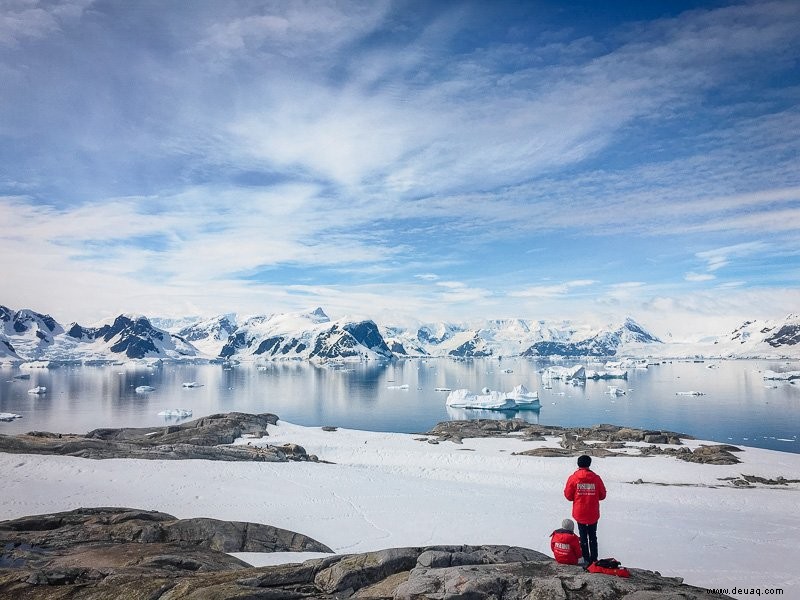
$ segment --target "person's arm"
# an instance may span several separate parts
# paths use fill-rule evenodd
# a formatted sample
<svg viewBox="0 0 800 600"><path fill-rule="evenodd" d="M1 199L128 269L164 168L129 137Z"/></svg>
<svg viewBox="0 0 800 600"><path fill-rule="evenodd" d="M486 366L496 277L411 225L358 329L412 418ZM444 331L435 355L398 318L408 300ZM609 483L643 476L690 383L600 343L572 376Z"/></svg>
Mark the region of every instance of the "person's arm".
<svg viewBox="0 0 800 600"><path fill-rule="evenodd" d="M604 500L606 497L606 489L602 480L598 475L598 496L599 500Z"/></svg>
<svg viewBox="0 0 800 600"><path fill-rule="evenodd" d="M575 483L572 475L567 481L564 491L564 495L566 499L570 501L574 501L575 493Z"/></svg>

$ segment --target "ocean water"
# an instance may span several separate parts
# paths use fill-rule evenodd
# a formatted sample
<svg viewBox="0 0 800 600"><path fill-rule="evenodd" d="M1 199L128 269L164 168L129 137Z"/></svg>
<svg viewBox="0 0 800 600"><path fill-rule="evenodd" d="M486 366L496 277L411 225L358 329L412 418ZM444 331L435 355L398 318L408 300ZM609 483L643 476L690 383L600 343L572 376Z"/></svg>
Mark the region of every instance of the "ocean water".
<svg viewBox="0 0 800 600"><path fill-rule="evenodd" d="M414 433L426 431L442 420L479 418L521 418L534 423L575 426L603 423L676 431L704 439L800 453L800 384L764 381L761 372L766 369L779 371L800 370L800 363L780 361L667 361L645 369L628 369L628 380L588 381L584 387L553 381L551 389L544 389L540 370L552 364L575 365L519 358L458 361L447 359L409 360L385 363L358 363L326 368L303 362L279 362L260 367L244 364L229 369L221 365L166 364L158 368L122 366L67 366L55 369L0 368L0 412L18 413L24 418L0 424L0 434L39 430L81 434L98 427L156 426L186 420L160 417L157 413L166 409L191 408L194 418L220 412L272 412L288 422L311 426L329 425L369 430ZM448 409L445 404L447 393L434 388L469 388L476 392L485 387L506 391L521 383L539 392L541 410L505 412ZM609 383L627 391L623 396L607 394ZM47 394L34 395L27 392L35 386L47 386ZM137 394L136 386L150 385L155 391ZM29 380L13 380L13 376L30 372ZM202 387L184 388L183 382L199 382ZM676 395L688 391L702 391L702 396ZM602 370L602 364L585 363L589 369Z"/></svg>

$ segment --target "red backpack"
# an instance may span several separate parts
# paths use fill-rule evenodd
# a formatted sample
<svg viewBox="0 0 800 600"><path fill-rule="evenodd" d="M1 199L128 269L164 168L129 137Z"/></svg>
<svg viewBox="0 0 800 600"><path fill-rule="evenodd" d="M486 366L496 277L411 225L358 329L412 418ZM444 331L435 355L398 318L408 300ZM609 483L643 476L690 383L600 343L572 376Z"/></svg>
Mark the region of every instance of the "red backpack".
<svg viewBox="0 0 800 600"><path fill-rule="evenodd" d="M596 561L590 565L587 570L593 573L599 573L618 576L621 577L626 578L630 577L630 573L626 568L622 567L620 562L613 558L607 558Z"/></svg>

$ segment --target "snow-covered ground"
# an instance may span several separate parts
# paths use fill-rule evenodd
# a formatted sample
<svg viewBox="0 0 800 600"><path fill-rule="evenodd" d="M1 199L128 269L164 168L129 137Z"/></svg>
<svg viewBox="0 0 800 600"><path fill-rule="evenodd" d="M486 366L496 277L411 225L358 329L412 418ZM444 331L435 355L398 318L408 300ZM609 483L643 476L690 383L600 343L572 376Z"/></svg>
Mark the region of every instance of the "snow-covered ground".
<svg viewBox="0 0 800 600"><path fill-rule="evenodd" d="M159 510L184 518L201 516L266 523L310 535L342 554L390 547L435 544L504 544L526 546L549 554L549 535L571 511L562 493L565 480L575 468L575 459L515 456L511 453L557 442L525 442L514 438L465 440L463 445L446 442L435 445L415 440L415 435L344 430L330 432L280 422L263 442L301 444L307 451L335 464L297 463L232 463L201 461L91 460L66 457L0 454L2 493L0 519L91 506L123 506ZM736 488L719 479L744 474L773 478L800 479L800 455L748 448L738 456L745 462L731 466L694 465L667 456L594 459L593 469L604 478L608 491L598 531L601 556L615 556L627 566L660 571L663 575L684 577L687 583L713 588L783 588L785 598L800 598L800 580L795 561L800 533L800 486ZM311 555L237 554L255 565L299 561ZM238 440L256 444L263 440ZM653 483L633 484L637 479Z"/></svg>

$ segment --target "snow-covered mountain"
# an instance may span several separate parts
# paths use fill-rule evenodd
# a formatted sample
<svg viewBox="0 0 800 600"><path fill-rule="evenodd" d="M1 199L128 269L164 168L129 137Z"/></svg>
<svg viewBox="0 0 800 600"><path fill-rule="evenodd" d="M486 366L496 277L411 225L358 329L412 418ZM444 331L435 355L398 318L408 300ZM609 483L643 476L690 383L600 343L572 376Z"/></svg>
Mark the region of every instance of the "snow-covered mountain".
<svg viewBox="0 0 800 600"><path fill-rule="evenodd" d="M621 353L638 353L653 345L661 344L661 341L629 317L620 325L611 325L601 328L593 328L566 321L551 323L541 321L518 319L489 320L461 325L450 323L440 323L424 325L413 331L397 327L385 327L384 332L387 343L397 356L445 356L466 358L470 357L503 356L614 356Z"/></svg>
<svg viewBox="0 0 800 600"><path fill-rule="evenodd" d="M535 343L522 353L522 356L615 356L619 354L638 355L652 345L662 344L661 340L648 332L629 316L620 327L598 331L592 335L581 339L574 339L575 333L572 334L573 340L567 341L540 341Z"/></svg>
<svg viewBox="0 0 800 600"><path fill-rule="evenodd" d="M392 358L393 355L373 321L351 321L347 320L331 321L320 307L313 311L252 317L244 321L229 338L219 354L224 358L251 359L309 359L324 360L331 359L368 360Z"/></svg>
<svg viewBox="0 0 800 600"><path fill-rule="evenodd" d="M222 315L209 319L202 320L181 328L177 331L176 335L196 348L203 354L214 357L218 356L230 337L237 330L235 315Z"/></svg>
<svg viewBox="0 0 800 600"><path fill-rule="evenodd" d="M547 322L542 320L510 319L483 320L466 323L430 323L414 327L378 326L373 320L343 319L332 321L321 308L305 312L252 316L237 323L236 315L230 314L207 319L150 319L140 315L126 315L89 327L73 323L65 327L50 316L27 309L15 311L0 305L0 362L43 360L64 361L107 361L147 358L211 360L216 358L243 360L367 360L414 357L448 357L457 358L518 356L535 357L539 356L716 357L800 357L800 316L793 314L777 321L747 321L730 333L694 343L664 343L632 318L599 327L570 321ZM175 327L170 331L154 326L152 322L173 323Z"/></svg>
<svg viewBox="0 0 800 600"><path fill-rule="evenodd" d="M197 349L180 337L154 327L146 317L139 315L119 315L112 323L94 327L84 327L74 322L66 332L66 337L75 340L73 348L81 350L83 354L94 353L102 356L109 353L131 359L152 358L173 358L194 357L198 355Z"/></svg>
<svg viewBox="0 0 800 600"><path fill-rule="evenodd" d="M800 356L800 315L792 313L779 320L748 320L729 333L721 336L705 344L698 344L699 353L704 355L741 358L758 357Z"/></svg>
<svg viewBox="0 0 800 600"><path fill-rule="evenodd" d="M17 360L31 361L38 360L61 361L107 361L125 359L156 358L182 358L198 356L198 350L180 338L153 326L146 317L135 315L121 315L110 321L86 328L74 322L65 328L50 316L26 309L16 311L0 306L0 356L4 361Z"/></svg>
<svg viewBox="0 0 800 600"><path fill-rule="evenodd" d="M26 309L15 311L4 306L0 306L0 334L4 342L0 351L9 355L28 356L37 357L45 353L54 343L56 338L64 333L64 328L50 316Z"/></svg>

